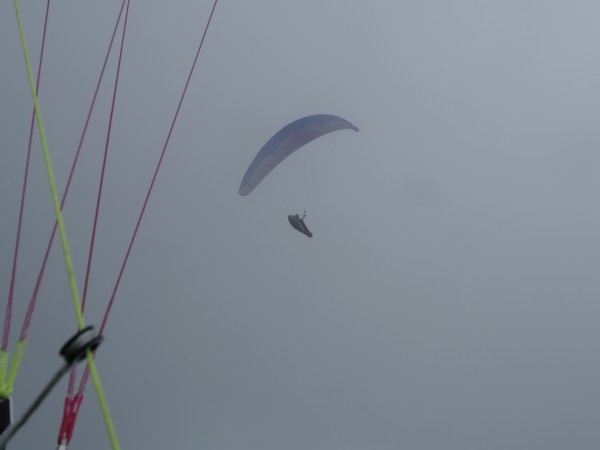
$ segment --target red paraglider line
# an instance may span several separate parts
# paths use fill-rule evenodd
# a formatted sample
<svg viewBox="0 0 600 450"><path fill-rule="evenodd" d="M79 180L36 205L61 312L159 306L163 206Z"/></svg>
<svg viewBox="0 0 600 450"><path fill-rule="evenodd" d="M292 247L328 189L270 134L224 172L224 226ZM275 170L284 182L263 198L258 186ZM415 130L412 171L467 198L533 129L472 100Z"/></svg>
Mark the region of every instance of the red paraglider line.
<svg viewBox="0 0 600 450"><path fill-rule="evenodd" d="M86 119L85 123L70 171L61 202L61 211L64 206L70 187L86 133L96 100L106 67L107 63L122 15L126 0L123 0L105 58ZM36 280L34 291L30 300L25 317L20 336L20 340L25 340L27 336L28 331L36 304L39 291L44 275L50 252L57 229L57 224L55 221L52 231L44 256L42 264Z"/></svg>
<svg viewBox="0 0 600 450"><path fill-rule="evenodd" d="M102 195L104 182L107 159L112 127L121 66L123 51L128 20L129 4L128 0L123 27L116 73L115 78L112 100L106 137L105 146L99 183L93 223L87 262L81 308L83 313L85 309L86 302L94 250ZM76 366L71 367L67 396L72 397L74 391L76 380Z"/></svg>
<svg viewBox="0 0 600 450"><path fill-rule="evenodd" d="M26 160L21 196L17 230L10 281L9 293L6 310L1 350L6 351L8 347L11 323L12 311L12 306L13 302L19 251L21 237L24 209L28 180L31 153L33 132L35 121L35 109L31 117ZM36 92L39 92L43 61L50 5L50 0L48 0L46 7L39 60L36 84Z"/></svg>
<svg viewBox="0 0 600 450"><path fill-rule="evenodd" d="M184 88L175 113L166 139L157 164L139 216L130 241L112 293L99 330L99 334L102 334L106 326L118 289L123 274L134 243L143 217L151 194L169 142L183 102L197 62L205 40L218 0L215 0L213 5L207 22ZM89 368L86 366L77 395L83 395L89 374Z"/></svg>
<svg viewBox="0 0 600 450"><path fill-rule="evenodd" d="M127 26L129 6L129 0L128 0L124 22L116 73L107 132L101 172L94 215L93 227L90 242L85 278L81 308L84 313L88 289L96 235L102 195L104 182L107 159L110 142L115 106L119 80L125 37Z"/></svg>
<svg viewBox="0 0 600 450"><path fill-rule="evenodd" d="M111 106L102 165L95 210L87 262L81 308L83 313L85 308L90 277L96 235L105 175L105 172L112 127L121 66L125 36L127 26L129 6L128 0L125 16L116 72ZM76 366L72 366L70 373L69 382L67 392L67 397L71 398L75 389L76 379Z"/></svg>
<svg viewBox="0 0 600 450"><path fill-rule="evenodd" d="M119 285L134 243L143 217L151 194L168 145L179 113L198 59L212 18L217 4L219 0L215 0L208 20L206 25L193 63L190 71L182 94L173 119L165 142L158 162L156 167L148 190L139 216L131 239L114 288L106 311L98 334L102 334L107 322L110 311L114 302Z"/></svg>

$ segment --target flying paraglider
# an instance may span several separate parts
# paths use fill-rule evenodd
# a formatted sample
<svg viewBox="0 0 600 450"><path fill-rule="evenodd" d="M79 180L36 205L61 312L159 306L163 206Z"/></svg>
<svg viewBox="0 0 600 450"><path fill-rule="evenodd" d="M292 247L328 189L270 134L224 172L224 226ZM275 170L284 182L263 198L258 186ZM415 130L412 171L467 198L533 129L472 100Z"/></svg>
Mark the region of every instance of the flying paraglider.
<svg viewBox="0 0 600 450"><path fill-rule="evenodd" d="M310 238L314 235L309 230L304 222L304 218L307 216L305 212L301 218L298 214L292 215L288 215L288 220L291 226L298 231Z"/></svg>
<svg viewBox="0 0 600 450"><path fill-rule="evenodd" d="M334 115L321 114L304 117L285 126L269 139L257 154L245 173L239 189L239 194L243 196L247 195L280 163L295 151L310 142L324 135L334 131L345 129L359 130L356 126L344 119Z"/></svg>

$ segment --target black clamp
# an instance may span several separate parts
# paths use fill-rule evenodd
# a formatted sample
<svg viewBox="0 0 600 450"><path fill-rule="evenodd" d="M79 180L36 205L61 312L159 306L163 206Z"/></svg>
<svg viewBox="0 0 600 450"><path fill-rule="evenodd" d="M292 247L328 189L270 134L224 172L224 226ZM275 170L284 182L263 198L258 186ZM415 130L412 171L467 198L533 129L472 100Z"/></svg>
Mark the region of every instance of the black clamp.
<svg viewBox="0 0 600 450"><path fill-rule="evenodd" d="M93 330L93 326L90 325L82 329L64 344L59 353L65 360L68 366L70 366L85 359L87 351L95 352L98 347L102 342L104 338L100 335L96 335Z"/></svg>

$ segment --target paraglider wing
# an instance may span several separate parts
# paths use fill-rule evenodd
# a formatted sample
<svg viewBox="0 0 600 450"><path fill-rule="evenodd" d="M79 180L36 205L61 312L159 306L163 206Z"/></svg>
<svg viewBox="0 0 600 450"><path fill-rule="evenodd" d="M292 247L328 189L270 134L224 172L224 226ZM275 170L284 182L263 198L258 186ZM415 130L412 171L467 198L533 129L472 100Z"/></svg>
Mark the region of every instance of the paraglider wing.
<svg viewBox="0 0 600 450"><path fill-rule="evenodd" d="M287 125L279 131L262 147L246 171L238 193L243 196L248 195L265 177L271 171L282 161L296 150L315 139L334 131L345 129L351 129L358 131L357 127L343 118L333 115L322 114L304 117Z"/></svg>

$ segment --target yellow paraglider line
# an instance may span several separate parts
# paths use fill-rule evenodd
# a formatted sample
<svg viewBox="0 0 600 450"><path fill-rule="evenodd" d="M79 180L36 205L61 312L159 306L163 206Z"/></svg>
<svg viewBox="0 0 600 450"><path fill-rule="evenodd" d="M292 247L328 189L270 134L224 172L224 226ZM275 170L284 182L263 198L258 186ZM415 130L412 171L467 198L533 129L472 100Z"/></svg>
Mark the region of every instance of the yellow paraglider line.
<svg viewBox="0 0 600 450"><path fill-rule="evenodd" d="M60 236L66 270L71 292L72 300L79 330L85 328L85 322L81 308L78 290L68 243L67 235L63 220L49 151L33 77L29 55L25 38L19 9L18 0L13 0L13 4L17 21L30 90L33 101L37 125L47 173L55 215ZM87 356L87 362L99 403L112 449L119 450L120 446L117 437L92 353L88 349Z"/></svg>

